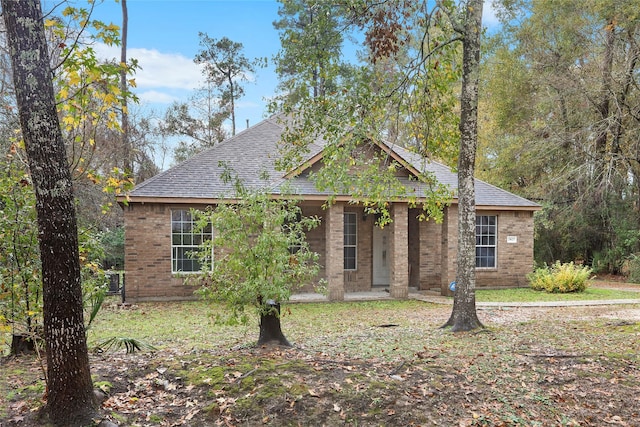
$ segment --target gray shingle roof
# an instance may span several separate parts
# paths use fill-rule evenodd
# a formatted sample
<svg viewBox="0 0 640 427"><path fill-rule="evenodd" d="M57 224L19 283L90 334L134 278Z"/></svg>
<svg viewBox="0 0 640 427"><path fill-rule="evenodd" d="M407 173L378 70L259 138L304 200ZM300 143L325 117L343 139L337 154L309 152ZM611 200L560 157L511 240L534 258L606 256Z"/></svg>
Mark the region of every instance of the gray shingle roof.
<svg viewBox="0 0 640 427"><path fill-rule="evenodd" d="M280 192L284 183L290 184L289 191L302 195L327 196L327 192L317 190L313 183L303 174L291 179L284 179L284 173L274 169L274 162L278 153L278 143L284 128L277 118L273 117L263 121L212 147L136 186L129 195L132 202L139 198L199 199L208 200L234 197L233 183L221 179L224 171L223 163L230 167L248 189L268 189L276 195ZM540 205L479 180L476 180L476 204L482 206L516 207L536 208ZM398 156L418 171L430 171L440 183L448 185L455 192L457 185L457 176L445 165L428 160L399 146L390 147ZM323 146L313 143L309 148L309 159L320 153ZM416 186L416 182L406 180L406 185Z"/></svg>

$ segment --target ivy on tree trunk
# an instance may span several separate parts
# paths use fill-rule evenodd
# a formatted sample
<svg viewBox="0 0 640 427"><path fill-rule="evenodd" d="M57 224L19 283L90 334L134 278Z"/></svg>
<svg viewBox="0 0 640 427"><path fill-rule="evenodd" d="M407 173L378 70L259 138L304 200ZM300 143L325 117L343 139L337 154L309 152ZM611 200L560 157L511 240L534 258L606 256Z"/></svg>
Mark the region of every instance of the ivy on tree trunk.
<svg viewBox="0 0 640 427"><path fill-rule="evenodd" d="M39 0L0 0L4 19L21 126L32 180L35 191L43 283L44 336L46 343L47 365L47 403L44 410L55 425L87 425L95 413L96 405L92 385L84 325L77 228L71 178L56 108L41 6Z"/></svg>

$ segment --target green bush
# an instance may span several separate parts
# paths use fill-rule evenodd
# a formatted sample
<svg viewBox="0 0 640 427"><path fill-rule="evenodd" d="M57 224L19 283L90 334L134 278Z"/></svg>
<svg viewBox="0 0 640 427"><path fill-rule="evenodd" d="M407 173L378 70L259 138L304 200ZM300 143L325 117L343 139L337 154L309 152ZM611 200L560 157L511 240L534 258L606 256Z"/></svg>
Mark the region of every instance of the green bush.
<svg viewBox="0 0 640 427"><path fill-rule="evenodd" d="M580 266L576 265L572 262L568 263L555 262L551 267L547 266L537 269L527 277L533 290L544 291L548 293L560 293L581 292L585 290L587 286L587 282L590 278L592 273L592 269L586 266Z"/></svg>
<svg viewBox="0 0 640 427"><path fill-rule="evenodd" d="M628 276L627 281L633 283L640 283L640 255L636 254L632 254L627 260Z"/></svg>

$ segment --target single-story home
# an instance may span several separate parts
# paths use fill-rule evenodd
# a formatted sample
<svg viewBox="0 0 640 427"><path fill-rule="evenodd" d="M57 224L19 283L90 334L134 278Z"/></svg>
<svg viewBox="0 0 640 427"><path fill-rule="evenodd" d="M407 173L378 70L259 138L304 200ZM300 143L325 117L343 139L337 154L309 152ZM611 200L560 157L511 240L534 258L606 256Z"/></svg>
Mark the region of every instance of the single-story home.
<svg viewBox="0 0 640 427"><path fill-rule="evenodd" d="M126 297L129 301L186 299L193 297L194 287L184 284L185 276L200 269L197 261L188 256L211 231L194 234L190 208L203 209L229 199L233 192L233 183L222 178L223 163L234 170L247 188L265 187L264 177L268 177L268 188L277 197L285 184L298 197L304 215L316 215L321 218L321 225L307 234L311 249L320 255L321 270L318 278L327 279L329 300L343 300L345 293L387 289L393 298L406 298L410 288L437 290L445 295L456 274L457 227L457 175L444 165L423 158L399 146L378 143L377 148L402 166L397 179L416 182L410 178L430 170L440 183L450 186L454 195L444 212L444 222L421 221L417 218L423 209L413 207L405 200L390 201L391 224L381 228L376 225L376 216L370 214L348 194L331 194L317 190L307 173L322 166L324 146L313 143L307 158L294 173L277 171L273 165L278 153L278 143L285 127L275 116L257 124L138 185L128 195L128 202L124 204ZM514 287L526 285L526 275L532 271L534 235L533 213L541 208L538 204L476 179L476 204L477 216L476 279L478 287ZM334 201L326 209L322 207L331 195ZM308 285L302 291L311 291Z"/></svg>

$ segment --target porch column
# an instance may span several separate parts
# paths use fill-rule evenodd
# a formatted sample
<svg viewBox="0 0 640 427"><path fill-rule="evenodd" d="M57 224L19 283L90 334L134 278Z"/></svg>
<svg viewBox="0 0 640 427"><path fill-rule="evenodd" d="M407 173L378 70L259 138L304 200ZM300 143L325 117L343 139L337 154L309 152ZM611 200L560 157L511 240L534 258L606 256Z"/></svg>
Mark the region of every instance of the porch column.
<svg viewBox="0 0 640 427"><path fill-rule="evenodd" d="M408 297L409 276L408 247L408 207L407 203L393 203L391 212L393 221L390 225L391 229L391 255L392 267L391 272L390 295L392 298L404 299Z"/></svg>
<svg viewBox="0 0 640 427"><path fill-rule="evenodd" d="M345 287L344 286L344 203L338 202L329 207L326 211L326 220L325 224L326 234L326 273L328 284L328 297L330 301L340 301L344 300Z"/></svg>

